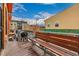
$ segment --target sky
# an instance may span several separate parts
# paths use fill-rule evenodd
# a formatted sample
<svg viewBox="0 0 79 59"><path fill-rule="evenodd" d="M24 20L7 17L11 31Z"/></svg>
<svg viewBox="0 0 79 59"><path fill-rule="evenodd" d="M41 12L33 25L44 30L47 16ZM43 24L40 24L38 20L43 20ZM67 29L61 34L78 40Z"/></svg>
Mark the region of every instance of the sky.
<svg viewBox="0 0 79 59"><path fill-rule="evenodd" d="M28 20L30 25L31 24L33 24L31 23L35 24L35 20L38 20L39 25L44 25L44 20L48 18L57 14L58 13L63 11L73 5L72 3L16 3L18 4L13 4L13 9L12 13L13 11L12 15L12 19L16 20L15 19L21 20L19 19L24 20Z"/></svg>

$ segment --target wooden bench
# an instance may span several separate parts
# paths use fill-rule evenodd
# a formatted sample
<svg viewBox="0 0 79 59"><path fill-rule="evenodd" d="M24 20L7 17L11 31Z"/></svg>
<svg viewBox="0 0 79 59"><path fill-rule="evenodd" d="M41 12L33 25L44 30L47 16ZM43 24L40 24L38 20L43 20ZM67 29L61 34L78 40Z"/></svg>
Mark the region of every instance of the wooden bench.
<svg viewBox="0 0 79 59"><path fill-rule="evenodd" d="M47 49L49 50L47 51L49 51L53 54L61 56L64 56L62 55L67 56L72 55L73 56L78 55L76 52L66 49L57 45L47 42L44 41L40 39L37 38L32 40L34 41L32 42L37 43Z"/></svg>
<svg viewBox="0 0 79 59"><path fill-rule="evenodd" d="M40 33L40 32L36 32L36 37L46 42L49 42L52 43L53 45L49 45L49 46L54 46L55 47L55 46L59 46L65 49L64 50L69 50L69 51L72 51L77 53L79 53L79 37L72 37L72 36L63 36L64 35L50 34L50 33ZM57 51L59 55L60 52L58 52L59 51L53 48L51 48L51 50L56 50L55 52ZM48 46L48 43L45 44L42 44L42 47L44 45L44 46ZM63 51L69 54L69 55L72 55L72 53L68 53L68 51ZM65 55L65 54L62 54L62 55ZM66 55L68 55L66 54ZM50 48L49 49L50 49ZM61 49L60 49L61 50ZM53 52L54 52L54 51ZM61 55L61 54L60 55Z"/></svg>

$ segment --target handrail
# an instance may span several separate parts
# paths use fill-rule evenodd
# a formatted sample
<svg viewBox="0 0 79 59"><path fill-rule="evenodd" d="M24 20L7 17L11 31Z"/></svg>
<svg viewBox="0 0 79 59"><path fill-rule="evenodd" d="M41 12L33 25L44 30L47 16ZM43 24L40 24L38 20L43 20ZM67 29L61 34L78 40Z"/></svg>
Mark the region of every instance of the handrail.
<svg viewBox="0 0 79 59"><path fill-rule="evenodd" d="M46 33L52 33L50 34L54 33L52 34L58 34L70 36L76 37L79 36L79 34L75 33L70 33L58 32L51 32L41 31L39 32Z"/></svg>
<svg viewBox="0 0 79 59"><path fill-rule="evenodd" d="M62 47L66 48L72 51L78 52L79 54L79 47L78 49L79 45L79 37L75 37L62 35L49 33L36 32L36 37L41 39L42 40L46 41L47 42L51 42L49 43L55 44Z"/></svg>
<svg viewBox="0 0 79 59"><path fill-rule="evenodd" d="M43 40L37 38L32 40L34 43L34 44L37 43L50 51L52 52L49 52L56 55L63 56L72 55L73 56L78 55L76 52L66 49L62 47L58 46L54 44L52 44L48 42L46 42ZM43 49L43 48L42 47L42 49ZM47 50L46 51L47 53Z"/></svg>

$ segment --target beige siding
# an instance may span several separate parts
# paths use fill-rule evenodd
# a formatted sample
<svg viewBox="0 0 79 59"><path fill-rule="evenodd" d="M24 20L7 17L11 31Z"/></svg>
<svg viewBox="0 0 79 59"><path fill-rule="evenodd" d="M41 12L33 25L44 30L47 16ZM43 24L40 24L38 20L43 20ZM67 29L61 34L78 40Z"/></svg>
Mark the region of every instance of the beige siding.
<svg viewBox="0 0 79 59"><path fill-rule="evenodd" d="M61 12L58 14L54 16L53 16L50 18L46 20L45 21L46 26L44 27L47 29L79 29L79 4L75 4L75 5L67 9L62 12ZM56 22L59 23L59 27L55 27L55 24ZM50 26L48 28L48 23Z"/></svg>
<svg viewBox="0 0 79 59"><path fill-rule="evenodd" d="M11 22L10 29L13 30L17 29L17 22Z"/></svg>
<svg viewBox="0 0 79 59"><path fill-rule="evenodd" d="M25 30L29 30L29 25L27 24L22 24L22 29Z"/></svg>

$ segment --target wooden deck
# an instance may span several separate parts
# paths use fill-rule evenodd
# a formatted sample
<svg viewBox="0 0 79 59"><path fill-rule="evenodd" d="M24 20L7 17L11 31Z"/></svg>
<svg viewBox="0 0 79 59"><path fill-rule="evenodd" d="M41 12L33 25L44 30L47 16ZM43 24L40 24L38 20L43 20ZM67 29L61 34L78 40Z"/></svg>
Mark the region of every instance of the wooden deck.
<svg viewBox="0 0 79 59"><path fill-rule="evenodd" d="M3 56L38 56L37 53L34 52L31 48L31 43L29 42L21 42L13 41L9 41L6 48L5 49L4 54L3 52Z"/></svg>

